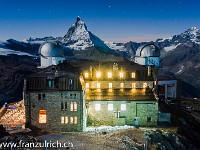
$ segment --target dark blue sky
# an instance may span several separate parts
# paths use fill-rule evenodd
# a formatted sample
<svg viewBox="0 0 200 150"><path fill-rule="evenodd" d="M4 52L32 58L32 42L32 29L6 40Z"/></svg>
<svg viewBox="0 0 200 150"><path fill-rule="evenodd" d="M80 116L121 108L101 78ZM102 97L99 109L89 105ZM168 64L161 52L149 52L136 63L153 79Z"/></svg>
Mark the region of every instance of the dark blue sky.
<svg viewBox="0 0 200 150"><path fill-rule="evenodd" d="M193 26L200 27L200 1L198 0L68 0L0 0L0 40L4 40L9 38L13 38L18 40L22 40L29 37L60 36L64 36L70 26L76 21L76 17L79 16L84 20L88 28L88 30L100 37L100 39L120 42L131 41L142 41L151 40L160 37L165 37L180 33Z"/></svg>

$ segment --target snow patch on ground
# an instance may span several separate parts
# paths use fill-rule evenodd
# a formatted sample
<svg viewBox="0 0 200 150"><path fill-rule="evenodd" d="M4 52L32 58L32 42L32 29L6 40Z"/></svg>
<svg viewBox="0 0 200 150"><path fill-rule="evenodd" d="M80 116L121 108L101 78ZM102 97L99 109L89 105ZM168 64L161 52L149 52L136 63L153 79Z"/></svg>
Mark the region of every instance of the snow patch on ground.
<svg viewBox="0 0 200 150"><path fill-rule="evenodd" d="M166 51L166 52L174 50L175 48L181 44L181 43L177 44L173 44L167 47L164 47L164 51Z"/></svg>
<svg viewBox="0 0 200 150"><path fill-rule="evenodd" d="M122 51L126 51L127 50L123 47L125 46L119 46L115 43L110 41L104 41L104 45L105 43L110 49Z"/></svg>
<svg viewBox="0 0 200 150"><path fill-rule="evenodd" d="M0 48L0 55L7 55L12 54L21 55L34 56L28 53L17 51L15 51L13 50Z"/></svg>
<svg viewBox="0 0 200 150"><path fill-rule="evenodd" d="M96 131L94 132L103 131L113 131L120 130L129 129L136 128L134 126L130 126L124 125L126 126L106 126L92 127L86 127L85 131L88 132L89 132Z"/></svg>

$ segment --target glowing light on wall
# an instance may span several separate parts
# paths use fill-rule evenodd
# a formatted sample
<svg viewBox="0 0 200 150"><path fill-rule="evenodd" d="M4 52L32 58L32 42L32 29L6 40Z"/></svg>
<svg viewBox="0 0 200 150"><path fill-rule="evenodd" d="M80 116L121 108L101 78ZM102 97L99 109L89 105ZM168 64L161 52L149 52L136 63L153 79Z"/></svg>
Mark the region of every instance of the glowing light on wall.
<svg viewBox="0 0 200 150"><path fill-rule="evenodd" d="M146 88L147 87L147 83L143 83L143 88Z"/></svg>
<svg viewBox="0 0 200 150"><path fill-rule="evenodd" d="M70 111L73 111L73 102L71 102L70 105Z"/></svg>
<svg viewBox="0 0 200 150"><path fill-rule="evenodd" d="M95 110L100 111L100 104L95 104Z"/></svg>
<svg viewBox="0 0 200 150"><path fill-rule="evenodd" d="M109 72L108 74L108 78L112 78L112 73Z"/></svg>
<svg viewBox="0 0 200 150"><path fill-rule="evenodd" d="M61 123L64 124L64 117L61 117Z"/></svg>
<svg viewBox="0 0 200 150"><path fill-rule="evenodd" d="M86 88L89 88L89 83L86 83Z"/></svg>
<svg viewBox="0 0 200 150"><path fill-rule="evenodd" d="M96 74L97 78L100 78L100 72L99 72Z"/></svg>
<svg viewBox="0 0 200 150"><path fill-rule="evenodd" d="M70 117L70 124L73 124L74 120L73 117Z"/></svg>
<svg viewBox="0 0 200 150"><path fill-rule="evenodd" d="M74 102L74 111L77 111L77 102Z"/></svg>
<svg viewBox="0 0 200 150"><path fill-rule="evenodd" d="M113 104L108 104L108 110L113 110Z"/></svg>
<svg viewBox="0 0 200 150"><path fill-rule="evenodd" d="M120 73L120 78L123 78L123 73Z"/></svg>
<svg viewBox="0 0 200 150"><path fill-rule="evenodd" d="M88 78L89 76L89 74L87 73L85 73L85 78Z"/></svg>
<svg viewBox="0 0 200 150"><path fill-rule="evenodd" d="M120 83L120 88L124 88L124 83Z"/></svg>
<svg viewBox="0 0 200 150"><path fill-rule="evenodd" d="M131 77L133 78L137 77L135 75L135 72L132 72Z"/></svg>
<svg viewBox="0 0 200 150"><path fill-rule="evenodd" d="M109 88L112 88L112 83L109 83Z"/></svg>
<svg viewBox="0 0 200 150"><path fill-rule="evenodd" d="M124 111L126 110L126 104L121 104L121 110Z"/></svg>
<svg viewBox="0 0 200 150"><path fill-rule="evenodd" d="M68 117L65 117L65 124L68 124L69 122Z"/></svg>
<svg viewBox="0 0 200 150"><path fill-rule="evenodd" d="M46 117L46 110L39 110L39 123L44 124L42 123L46 123L47 118Z"/></svg>
<svg viewBox="0 0 200 150"><path fill-rule="evenodd" d="M75 115L74 120L74 124L77 124L77 117Z"/></svg>
<svg viewBox="0 0 200 150"><path fill-rule="evenodd" d="M100 88L100 83L97 83L97 88Z"/></svg>
<svg viewBox="0 0 200 150"><path fill-rule="evenodd" d="M136 83L132 83L132 88L136 88Z"/></svg>

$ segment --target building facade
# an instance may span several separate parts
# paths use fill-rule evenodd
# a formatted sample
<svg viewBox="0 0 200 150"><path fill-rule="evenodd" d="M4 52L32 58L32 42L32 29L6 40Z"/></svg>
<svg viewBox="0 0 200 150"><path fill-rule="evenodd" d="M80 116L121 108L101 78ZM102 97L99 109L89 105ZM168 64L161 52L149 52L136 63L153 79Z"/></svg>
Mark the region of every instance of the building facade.
<svg viewBox="0 0 200 150"><path fill-rule="evenodd" d="M54 67L51 67L46 70L30 76L25 80L24 91L24 99L26 115L26 126L40 128L45 130L56 131L83 131L86 125L85 114L86 110L85 103L85 91L83 90L79 80L79 77L72 73L62 71L58 72Z"/></svg>
<svg viewBox="0 0 200 150"><path fill-rule="evenodd" d="M158 96L159 91L158 87L164 84L173 84L169 83L158 81L159 51L154 45L148 45L140 47L136 53L136 62L127 61L119 62L100 62L82 61L78 60L74 61L66 61L52 66L48 64L49 67L41 69L41 71L26 78L24 86L24 98L26 114L26 126L34 126L45 130L56 131L84 131L87 126L99 126L104 125L115 126L128 125L151 126L157 126L159 113ZM176 91L177 83L173 82L174 88L167 88L165 92L173 91L171 96L176 98ZM53 54L55 49L50 49L49 55L53 50ZM145 61L150 59L153 61ZM55 54L55 57L60 55Z"/></svg>

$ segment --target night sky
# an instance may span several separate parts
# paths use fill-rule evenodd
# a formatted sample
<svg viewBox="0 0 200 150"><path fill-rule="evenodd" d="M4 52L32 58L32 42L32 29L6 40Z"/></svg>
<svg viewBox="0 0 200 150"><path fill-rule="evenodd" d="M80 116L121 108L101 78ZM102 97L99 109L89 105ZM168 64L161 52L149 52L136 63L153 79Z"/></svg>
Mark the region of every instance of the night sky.
<svg viewBox="0 0 200 150"><path fill-rule="evenodd" d="M177 34L182 32L193 26L200 28L200 0L68 0L0 0L0 40L5 40L11 38L19 40L23 40L30 37L59 36L64 36L71 25L76 21L76 17L79 16L83 19L87 26L89 31L104 40L119 42L138 41L146 41L153 40L160 37L167 37L171 35Z"/></svg>

